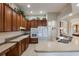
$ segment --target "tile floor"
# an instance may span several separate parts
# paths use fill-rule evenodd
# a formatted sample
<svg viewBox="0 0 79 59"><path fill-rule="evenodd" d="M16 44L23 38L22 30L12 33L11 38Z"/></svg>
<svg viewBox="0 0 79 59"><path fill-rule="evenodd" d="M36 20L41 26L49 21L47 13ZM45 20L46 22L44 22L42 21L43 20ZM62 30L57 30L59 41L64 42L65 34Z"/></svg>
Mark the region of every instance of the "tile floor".
<svg viewBox="0 0 79 59"><path fill-rule="evenodd" d="M36 52L34 51L35 49L35 45L37 44L30 44L26 51L21 55L24 56L36 56Z"/></svg>

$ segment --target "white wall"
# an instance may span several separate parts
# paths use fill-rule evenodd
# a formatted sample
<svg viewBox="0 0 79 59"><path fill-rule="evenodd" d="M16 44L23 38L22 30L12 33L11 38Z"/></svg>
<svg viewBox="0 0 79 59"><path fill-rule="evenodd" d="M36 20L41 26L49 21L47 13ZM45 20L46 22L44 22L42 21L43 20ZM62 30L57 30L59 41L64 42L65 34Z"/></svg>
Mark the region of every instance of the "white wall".
<svg viewBox="0 0 79 59"><path fill-rule="evenodd" d="M75 14L79 13L79 6L75 6L78 4L76 3L72 3L72 12Z"/></svg>
<svg viewBox="0 0 79 59"><path fill-rule="evenodd" d="M67 24L67 28L64 28L66 30L67 29L67 35L70 35L69 31L70 33L69 21L71 20L67 19L67 17L71 12L72 14L72 5L70 4L68 4L62 8L61 12L57 18L58 31L58 37L60 35L59 28L60 30L59 23L61 21L67 22L66 26ZM64 25L65 25L65 24L64 23Z"/></svg>

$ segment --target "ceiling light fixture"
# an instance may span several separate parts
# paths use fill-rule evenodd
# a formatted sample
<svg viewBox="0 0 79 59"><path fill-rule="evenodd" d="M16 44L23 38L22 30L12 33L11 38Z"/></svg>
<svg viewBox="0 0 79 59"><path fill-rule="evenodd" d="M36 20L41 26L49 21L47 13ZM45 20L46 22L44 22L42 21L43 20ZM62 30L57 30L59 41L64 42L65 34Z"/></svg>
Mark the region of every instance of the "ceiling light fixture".
<svg viewBox="0 0 79 59"><path fill-rule="evenodd" d="M29 4L26 6L29 8L32 6Z"/></svg>

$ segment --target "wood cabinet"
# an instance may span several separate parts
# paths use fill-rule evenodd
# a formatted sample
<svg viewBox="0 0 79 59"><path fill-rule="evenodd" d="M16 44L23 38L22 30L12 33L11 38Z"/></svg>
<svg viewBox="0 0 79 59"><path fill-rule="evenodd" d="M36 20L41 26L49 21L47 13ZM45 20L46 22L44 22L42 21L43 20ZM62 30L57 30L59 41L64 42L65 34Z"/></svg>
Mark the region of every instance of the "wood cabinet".
<svg viewBox="0 0 79 59"><path fill-rule="evenodd" d="M35 22L35 28L39 27L38 26L37 20L35 20L34 24Z"/></svg>
<svg viewBox="0 0 79 59"><path fill-rule="evenodd" d="M21 24L21 15L17 14L17 32L20 28Z"/></svg>
<svg viewBox="0 0 79 59"><path fill-rule="evenodd" d="M30 21L31 27L32 28L34 28L35 22L34 24L34 20L32 20Z"/></svg>
<svg viewBox="0 0 79 59"><path fill-rule="evenodd" d="M42 21L42 26L47 26L47 21L44 17Z"/></svg>
<svg viewBox="0 0 79 59"><path fill-rule="evenodd" d="M38 38L30 38L29 43L38 43Z"/></svg>
<svg viewBox="0 0 79 59"><path fill-rule="evenodd" d="M26 32L28 29L28 20L26 20L25 24Z"/></svg>
<svg viewBox="0 0 79 59"><path fill-rule="evenodd" d="M38 26L37 20L34 19L34 20L29 21L31 22L30 25L31 23L31 28L37 28Z"/></svg>
<svg viewBox="0 0 79 59"><path fill-rule="evenodd" d="M0 32L3 32L3 4L0 3Z"/></svg>
<svg viewBox="0 0 79 59"><path fill-rule="evenodd" d="M21 25L21 27L23 27L27 28L27 24L25 23L27 23L24 17L20 14L20 15L7 4L3 3L0 3L0 32L4 32L3 31L7 32L14 31L18 31Z"/></svg>
<svg viewBox="0 0 79 59"><path fill-rule="evenodd" d="M5 31L11 31L12 21L12 11L10 7L9 9L9 7L5 5Z"/></svg>
<svg viewBox="0 0 79 59"><path fill-rule="evenodd" d="M26 22L24 16L23 19L23 23L22 24L24 28L26 24L24 23Z"/></svg>
<svg viewBox="0 0 79 59"><path fill-rule="evenodd" d="M41 20L37 20L38 26L42 26L42 21Z"/></svg>
<svg viewBox="0 0 79 59"><path fill-rule="evenodd" d="M17 16L16 12L13 11L12 20L12 31L16 31L17 29L17 20L16 16Z"/></svg>
<svg viewBox="0 0 79 59"><path fill-rule="evenodd" d="M27 24L27 30L30 30L31 26L31 23L28 19Z"/></svg>
<svg viewBox="0 0 79 59"><path fill-rule="evenodd" d="M29 44L29 37L25 38L18 42L17 41L13 43L18 43L16 45L9 49L9 50L6 54L6 56L19 56L28 48Z"/></svg>
<svg viewBox="0 0 79 59"><path fill-rule="evenodd" d="M15 45L10 48L9 49L9 50L6 54L6 56L18 56L18 51L17 44Z"/></svg>

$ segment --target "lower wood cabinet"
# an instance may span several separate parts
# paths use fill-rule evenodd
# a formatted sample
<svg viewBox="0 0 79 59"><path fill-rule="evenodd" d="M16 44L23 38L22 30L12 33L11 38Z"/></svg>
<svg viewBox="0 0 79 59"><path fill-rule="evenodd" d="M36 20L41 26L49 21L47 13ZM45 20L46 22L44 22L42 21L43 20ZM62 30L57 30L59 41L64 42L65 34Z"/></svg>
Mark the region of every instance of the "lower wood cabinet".
<svg viewBox="0 0 79 59"><path fill-rule="evenodd" d="M13 45L6 54L6 56L18 56L19 55L19 51L17 45L17 43L14 47Z"/></svg>
<svg viewBox="0 0 79 59"><path fill-rule="evenodd" d="M32 44L37 43L38 43L38 38L30 38L29 43L34 43Z"/></svg>
<svg viewBox="0 0 79 59"><path fill-rule="evenodd" d="M6 56L19 56L28 48L29 42L29 38L25 38L19 42L14 42L17 43L16 45L9 49L9 50L6 54Z"/></svg>

